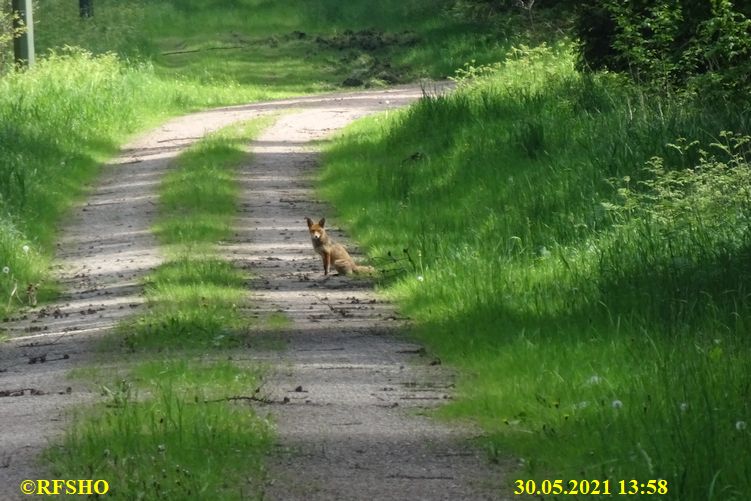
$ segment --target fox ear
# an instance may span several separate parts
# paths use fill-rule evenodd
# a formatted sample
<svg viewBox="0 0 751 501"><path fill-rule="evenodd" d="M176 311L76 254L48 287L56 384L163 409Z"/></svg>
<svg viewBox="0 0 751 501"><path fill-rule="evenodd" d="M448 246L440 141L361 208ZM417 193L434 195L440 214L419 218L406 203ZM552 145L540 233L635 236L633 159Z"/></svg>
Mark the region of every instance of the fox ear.
<svg viewBox="0 0 751 501"><path fill-rule="evenodd" d="M325 218L321 218L318 224L322 227L324 227L325 223Z"/></svg>
<svg viewBox="0 0 751 501"><path fill-rule="evenodd" d="M309 228L313 225L313 221L308 217L305 218L305 219Z"/></svg>

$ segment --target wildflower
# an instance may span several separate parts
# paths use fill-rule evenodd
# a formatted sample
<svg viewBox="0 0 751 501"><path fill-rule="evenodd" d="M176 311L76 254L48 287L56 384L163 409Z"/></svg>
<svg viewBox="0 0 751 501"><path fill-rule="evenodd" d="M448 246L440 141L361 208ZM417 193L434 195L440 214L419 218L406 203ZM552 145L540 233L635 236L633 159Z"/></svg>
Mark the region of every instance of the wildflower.
<svg viewBox="0 0 751 501"><path fill-rule="evenodd" d="M4 266L6 267L3 267L2 272L5 274L9 274L10 272L10 268L8 266Z"/></svg>
<svg viewBox="0 0 751 501"><path fill-rule="evenodd" d="M574 405L575 409L583 409L588 407L589 406L589 402L587 401L583 401L576 404Z"/></svg>
<svg viewBox="0 0 751 501"><path fill-rule="evenodd" d="M681 412L685 412L687 411L689 407L688 403L684 402L682 402L679 404L679 408Z"/></svg>
<svg viewBox="0 0 751 501"><path fill-rule="evenodd" d="M423 282L424 281L424 277L422 275L418 275L416 278L419 282Z"/></svg>
<svg viewBox="0 0 751 501"><path fill-rule="evenodd" d="M602 382L602 378L601 377L597 375L593 375L588 379L586 383L589 385L596 385Z"/></svg>
<svg viewBox="0 0 751 501"><path fill-rule="evenodd" d="M743 431L747 429L747 423L744 421L740 420L736 422L735 426L736 430L741 431Z"/></svg>
<svg viewBox="0 0 751 501"><path fill-rule="evenodd" d="M26 254L28 254L30 250L30 247L28 245L24 245L22 248L23 252Z"/></svg>
<svg viewBox="0 0 751 501"><path fill-rule="evenodd" d="M614 409L619 409L623 407L623 402L617 399L615 400L613 400L612 404L611 404Z"/></svg>

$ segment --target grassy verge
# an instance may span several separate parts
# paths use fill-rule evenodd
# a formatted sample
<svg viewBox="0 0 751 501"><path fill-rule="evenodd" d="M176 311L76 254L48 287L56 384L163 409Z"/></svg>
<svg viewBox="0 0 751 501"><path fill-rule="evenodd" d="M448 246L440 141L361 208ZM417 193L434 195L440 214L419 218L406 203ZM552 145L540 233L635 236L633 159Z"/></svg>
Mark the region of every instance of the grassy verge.
<svg viewBox="0 0 751 501"><path fill-rule="evenodd" d="M399 276L383 285L416 322L415 331L444 361L462 369L458 400L440 411L446 416L474 418L489 432L483 443L494 456L517 455L525 467L514 478L610 480L615 494L621 480L667 479L670 499L747 499L751 493L751 462L745 452L751 445L749 386L751 351L748 333L751 309L748 292L751 202L745 182L749 165L748 116L717 104L710 109L695 102L679 102L650 97L609 76L583 77L575 72L565 47L513 50L500 70L488 76L465 81L454 95L424 100L407 110L366 120L350 128L328 152L322 178L325 196L333 201L356 237ZM727 128L741 135L722 134Z"/></svg>
<svg viewBox="0 0 751 501"><path fill-rule="evenodd" d="M246 406L237 404L253 398L260 387L259 370L215 360L227 349L248 343L250 318L244 312L247 302L247 275L217 256L213 246L230 235L232 219L236 212L235 169L249 157L244 146L270 119L261 119L213 133L179 156L160 188L160 215L155 229L171 258L147 277L145 290L150 309L144 315L124 322L106 346L137 353L139 361L117 369L121 374L119 380L96 368L82 372L87 378L104 383L105 403L90 411L81 412L62 444L47 454L55 472L71 478L84 474L109 481L115 499L211 499L244 499L261 495L263 478L262 456L269 446L270 425Z"/></svg>
<svg viewBox="0 0 751 501"><path fill-rule="evenodd" d="M128 135L188 108L209 106L237 99L256 100L270 95L266 92L250 88L241 91L220 86L197 86L161 80L149 66L129 67L112 55L95 56L76 50L48 57L30 71L3 76L0 80L0 233L0 269L8 269L0 278L0 315L27 303L27 298L21 293L29 283L42 283L41 301L55 290L46 276L59 218L96 174L98 165L117 151L119 145Z"/></svg>

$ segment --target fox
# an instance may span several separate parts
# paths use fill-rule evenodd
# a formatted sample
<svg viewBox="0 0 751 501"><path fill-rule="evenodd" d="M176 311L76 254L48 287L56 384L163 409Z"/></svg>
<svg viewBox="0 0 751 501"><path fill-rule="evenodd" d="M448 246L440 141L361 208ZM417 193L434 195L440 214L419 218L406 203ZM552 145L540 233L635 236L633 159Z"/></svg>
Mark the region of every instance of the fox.
<svg viewBox="0 0 751 501"><path fill-rule="evenodd" d="M375 271L374 267L357 265L344 246L333 241L326 232L325 225L325 218L321 218L316 224L311 218L305 217L315 252L321 256L323 261L324 275L328 275L331 265L333 266L340 275L362 274L373 274Z"/></svg>

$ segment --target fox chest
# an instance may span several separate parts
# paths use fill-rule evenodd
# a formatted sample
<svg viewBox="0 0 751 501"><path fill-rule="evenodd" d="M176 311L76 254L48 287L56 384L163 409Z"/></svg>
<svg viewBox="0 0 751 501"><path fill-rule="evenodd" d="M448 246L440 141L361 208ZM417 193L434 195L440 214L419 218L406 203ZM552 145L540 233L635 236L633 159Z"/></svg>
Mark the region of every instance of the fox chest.
<svg viewBox="0 0 751 501"><path fill-rule="evenodd" d="M315 252L322 256L328 255L331 251L330 245L326 243L321 242L320 240L312 239L312 241Z"/></svg>

